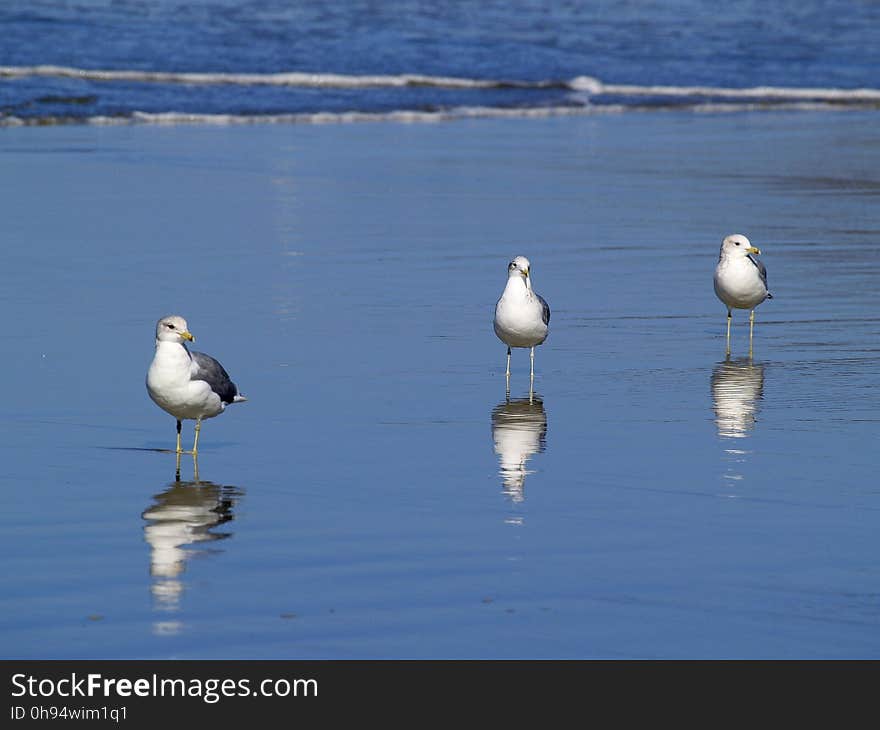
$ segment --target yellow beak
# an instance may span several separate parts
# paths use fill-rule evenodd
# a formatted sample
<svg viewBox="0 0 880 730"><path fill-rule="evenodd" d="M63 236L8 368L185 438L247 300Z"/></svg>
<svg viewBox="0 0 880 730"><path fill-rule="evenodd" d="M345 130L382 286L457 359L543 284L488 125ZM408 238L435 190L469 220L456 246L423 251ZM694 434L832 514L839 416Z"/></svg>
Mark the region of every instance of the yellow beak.
<svg viewBox="0 0 880 730"><path fill-rule="evenodd" d="M189 341L193 342L195 339L193 335L188 331L184 331L179 333L181 337Z"/></svg>
<svg viewBox="0 0 880 730"><path fill-rule="evenodd" d="M752 246L746 249L748 253L760 255L761 253L760 249L756 247Z"/></svg>

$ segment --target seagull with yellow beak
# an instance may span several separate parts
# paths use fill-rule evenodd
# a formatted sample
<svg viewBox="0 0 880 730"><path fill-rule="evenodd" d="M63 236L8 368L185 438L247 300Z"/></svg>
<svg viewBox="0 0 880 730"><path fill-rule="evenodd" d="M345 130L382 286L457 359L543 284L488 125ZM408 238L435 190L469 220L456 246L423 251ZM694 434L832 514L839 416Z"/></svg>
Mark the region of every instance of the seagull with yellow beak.
<svg viewBox="0 0 880 730"><path fill-rule="evenodd" d="M198 443L202 420L214 417L222 413L227 405L246 400L220 363L211 356L188 349L185 342L193 342L195 338L189 331L186 320L179 316L174 315L161 318L156 325L155 354L147 374L146 385L150 397L158 406L177 419L177 454L183 453L181 447L181 420L190 419L196 421L194 443L191 453L197 455Z"/></svg>
<svg viewBox="0 0 880 730"><path fill-rule="evenodd" d="M532 289L529 260L523 256L517 256L508 265L508 278L506 286L496 305L494 321L494 330L499 339L507 345L507 366L506 370L507 388L509 393L511 347L530 348L530 383L534 382L534 355L535 347L543 343L548 336L550 316L550 308L547 302Z"/></svg>
<svg viewBox="0 0 880 730"><path fill-rule="evenodd" d="M724 238L721 245L719 259L714 276L714 287L716 295L727 307L727 355L730 355L731 308L750 309L749 352L751 356L755 308L766 299L772 298L767 286L767 272L763 263L755 257L762 252L756 247L752 246L748 238L740 234L732 234Z"/></svg>

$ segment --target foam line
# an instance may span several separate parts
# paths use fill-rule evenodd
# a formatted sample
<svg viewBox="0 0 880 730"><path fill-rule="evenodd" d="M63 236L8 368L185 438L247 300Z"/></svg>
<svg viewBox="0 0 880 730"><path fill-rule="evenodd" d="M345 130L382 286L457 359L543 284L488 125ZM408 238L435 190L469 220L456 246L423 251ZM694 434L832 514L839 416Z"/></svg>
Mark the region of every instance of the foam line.
<svg viewBox="0 0 880 730"><path fill-rule="evenodd" d="M510 80L488 80L414 74L388 75L347 75L328 73L289 72L271 73L216 73L86 69L50 65L26 66L0 66L0 78L50 77L61 78L71 78L95 81L116 81L194 85L248 85L285 86L311 88L370 88L419 86L460 89L514 88L568 88L568 83L547 81L529 82Z"/></svg>
<svg viewBox="0 0 880 730"><path fill-rule="evenodd" d="M100 126L111 126L141 124L152 125L190 125L223 126L269 124L346 124L366 122L427 123L470 119L526 118L545 118L569 116L589 116L636 113L686 112L719 114L764 111L836 111L857 110L856 106L812 101L788 101L777 103L727 103L711 102L686 105L632 105L612 104L602 105L499 108L501 107L460 107L437 111L403 110L388 112L367 112L363 111L241 115L235 114L169 112L150 113L136 112L126 115L79 117L67 116L20 117L12 115L0 116L0 127L29 126L54 126L66 124L88 124Z"/></svg>
<svg viewBox="0 0 880 730"><path fill-rule="evenodd" d="M880 101L880 89L864 88L854 89L762 86L746 88L699 86L682 86L605 84L591 77L579 77L571 81L571 88L593 95L639 96L721 98L726 99L801 100L839 102Z"/></svg>
<svg viewBox="0 0 880 730"><path fill-rule="evenodd" d="M838 103L880 102L880 89L868 88L851 89L760 86L747 88L696 86L611 84L590 76L580 76L567 80L545 80L533 81L453 77L416 74L384 75L348 75L329 73L286 72L274 73L224 73L86 69L51 65L30 66L0 66L0 78L20 78L38 76L112 82L116 81L194 85L259 85L313 88L369 88L418 86L457 89L567 89L584 93L589 96L612 95L624 97L709 98L719 99L828 101Z"/></svg>

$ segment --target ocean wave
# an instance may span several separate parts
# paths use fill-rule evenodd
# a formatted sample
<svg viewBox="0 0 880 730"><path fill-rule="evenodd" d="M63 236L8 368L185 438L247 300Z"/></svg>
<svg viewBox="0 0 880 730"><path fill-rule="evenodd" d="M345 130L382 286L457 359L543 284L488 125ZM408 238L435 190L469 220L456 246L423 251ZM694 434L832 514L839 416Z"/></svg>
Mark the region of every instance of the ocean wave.
<svg viewBox="0 0 880 730"><path fill-rule="evenodd" d="M559 117L576 117L638 113L687 112L705 114L721 114L770 111L845 111L857 108L826 102L804 101L792 101L781 103L734 103L704 102L687 105L633 105L615 104L580 106L556 106L525 108L474 107L457 107L444 110L399 110L387 112L354 111L265 114L246 114L167 112L135 112L117 115L20 117L12 115L0 116L0 127L33 126L54 126L80 124L99 126L148 125L188 125L221 126L305 124L348 124L374 122L429 123L473 119L533 119Z"/></svg>
<svg viewBox="0 0 880 730"><path fill-rule="evenodd" d="M192 85L283 86L307 88L378 88L431 87L449 89L562 89L581 93L587 97L600 96L628 97L737 99L754 100L797 100L845 103L880 102L880 88L811 88L764 86L742 88L715 86L613 84L585 75L559 80L550 79L534 81L507 79L484 79L416 74L380 75L350 75L330 73L290 72L266 73L196 72L174 72L166 71L89 69L50 65L30 66L0 66L0 78L53 77L109 82L116 81Z"/></svg>
<svg viewBox="0 0 880 730"><path fill-rule="evenodd" d="M538 89L555 88L572 88L564 81L540 81L492 80L412 74L388 75L349 75L330 73L292 72L262 73L196 72L172 72L162 71L85 69L63 66L39 65L22 67L14 66L0 66L0 78L52 77L57 78L71 78L96 81L117 81L193 85L285 86L308 88L346 88L431 87L455 89L530 88Z"/></svg>
<svg viewBox="0 0 880 730"><path fill-rule="evenodd" d="M571 88L592 95L610 95L630 97L641 97L645 96L673 98L691 97L698 98L780 100L798 100L836 102L873 102L880 101L880 89L866 88L853 89L761 86L746 88L701 86L637 85L606 84L592 77L578 77L570 82Z"/></svg>
<svg viewBox="0 0 880 730"><path fill-rule="evenodd" d="M443 110L398 110L387 112L374 112L362 111L266 114L242 114L167 112L136 112L126 115L101 115L86 117L61 116L43 117L20 117L12 116L0 117L0 126L43 126L69 124L86 124L102 126L112 126L141 124L156 125L208 125L219 126L277 124L344 124L370 122L426 123L469 119L502 118L546 118L558 116L577 116L621 113L627 109L619 105L607 105L600 107L576 107L570 106L530 108L460 107Z"/></svg>

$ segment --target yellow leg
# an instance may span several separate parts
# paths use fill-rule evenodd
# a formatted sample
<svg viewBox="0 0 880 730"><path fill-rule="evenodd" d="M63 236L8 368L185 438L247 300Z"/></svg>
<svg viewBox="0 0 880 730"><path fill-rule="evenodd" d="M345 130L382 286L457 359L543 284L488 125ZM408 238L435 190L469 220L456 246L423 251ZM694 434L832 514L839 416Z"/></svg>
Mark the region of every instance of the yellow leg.
<svg viewBox="0 0 880 730"><path fill-rule="evenodd" d="M180 482L180 471L181 453L182 452L178 451L176 457L176 462L175 481Z"/></svg>
<svg viewBox="0 0 880 730"><path fill-rule="evenodd" d="M726 348L726 354L729 356L731 352L730 343L730 334L732 314L730 309L728 309L727 320L727 325Z"/></svg>
<svg viewBox="0 0 880 730"><path fill-rule="evenodd" d="M176 448L176 452L178 455L182 453L181 444L181 430L182 424L180 420L177 420L176 425L177 437Z"/></svg>
<svg viewBox="0 0 880 730"><path fill-rule="evenodd" d="M750 323L749 346L749 355L751 358L753 349L752 347L753 339L753 331L755 315L755 310L753 309L750 313Z"/></svg>
<svg viewBox="0 0 880 730"><path fill-rule="evenodd" d="M198 448L197 450L201 426L201 418L196 419L195 431L195 435L193 448L191 454L192 452L193 457L196 457L198 452Z"/></svg>

